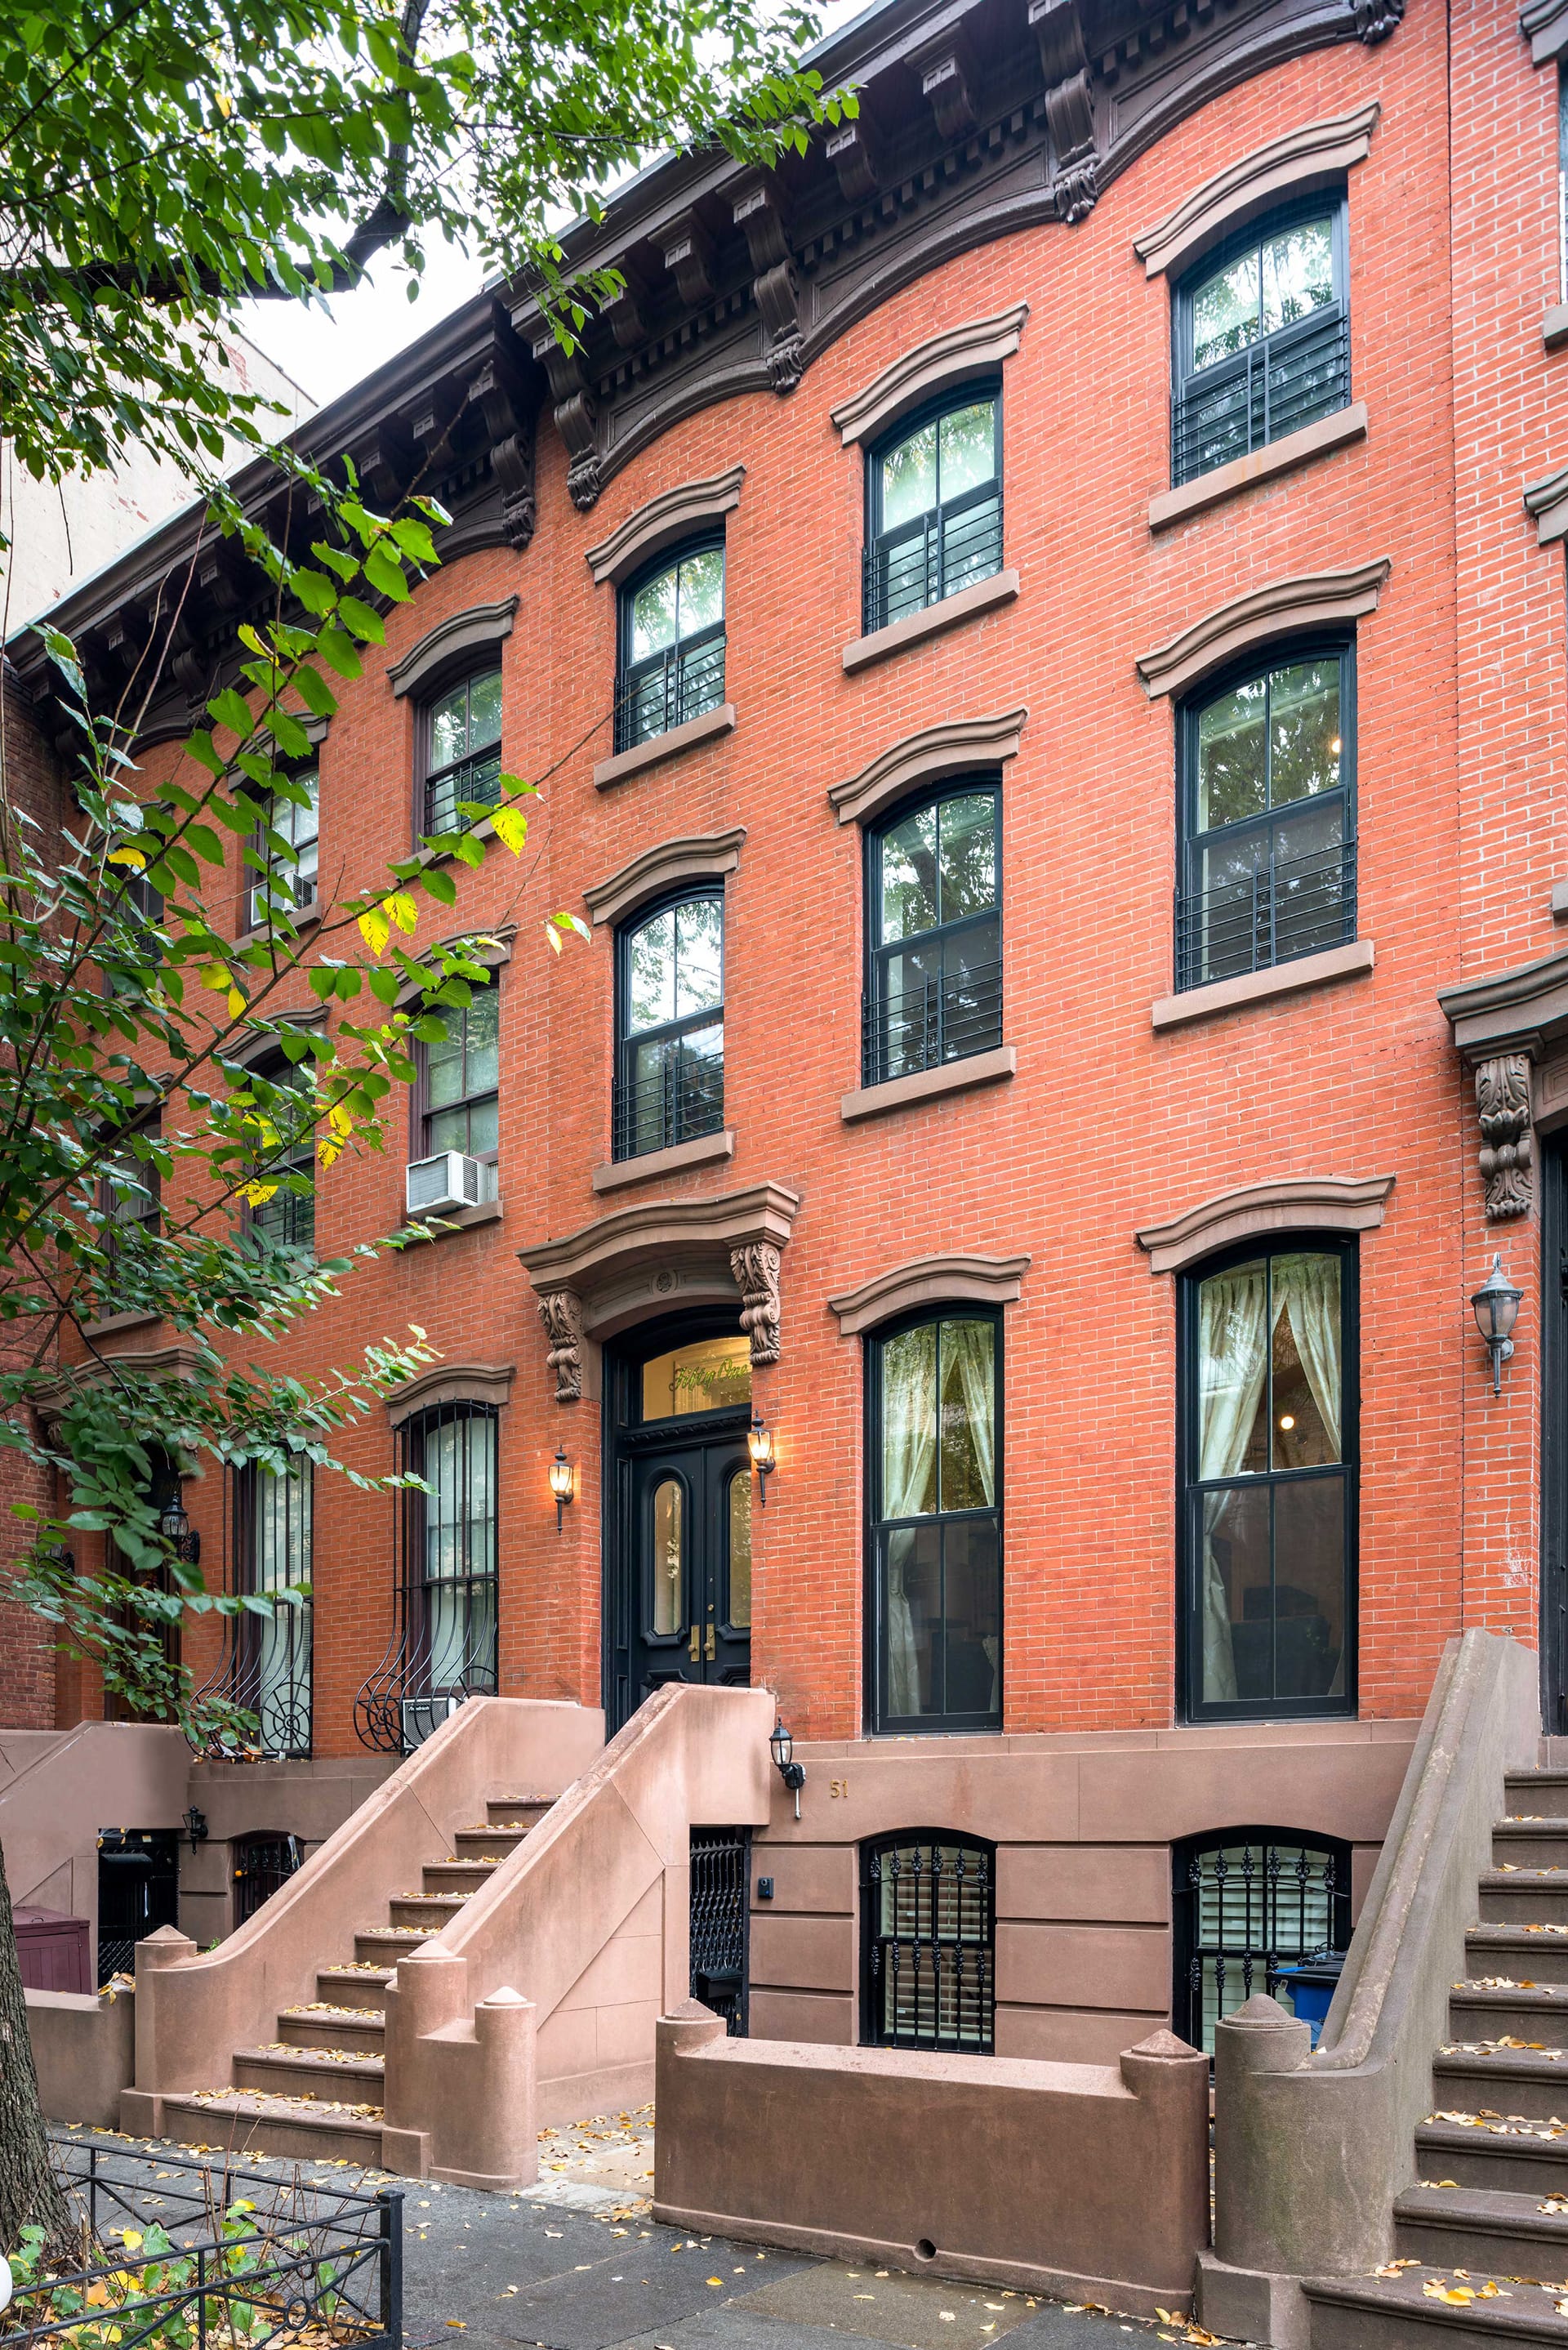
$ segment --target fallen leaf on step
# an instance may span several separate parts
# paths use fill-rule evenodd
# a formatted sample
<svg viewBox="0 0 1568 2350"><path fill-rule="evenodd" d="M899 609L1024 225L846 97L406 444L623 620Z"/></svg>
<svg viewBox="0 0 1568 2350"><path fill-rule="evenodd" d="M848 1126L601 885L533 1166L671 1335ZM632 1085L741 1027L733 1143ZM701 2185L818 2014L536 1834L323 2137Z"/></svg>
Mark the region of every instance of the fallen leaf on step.
<svg viewBox="0 0 1568 2350"><path fill-rule="evenodd" d="M1429 2279L1422 2285L1423 2296L1451 2304L1466 2305L1477 2298L1474 2291L1467 2287L1451 2287L1440 2279Z"/></svg>

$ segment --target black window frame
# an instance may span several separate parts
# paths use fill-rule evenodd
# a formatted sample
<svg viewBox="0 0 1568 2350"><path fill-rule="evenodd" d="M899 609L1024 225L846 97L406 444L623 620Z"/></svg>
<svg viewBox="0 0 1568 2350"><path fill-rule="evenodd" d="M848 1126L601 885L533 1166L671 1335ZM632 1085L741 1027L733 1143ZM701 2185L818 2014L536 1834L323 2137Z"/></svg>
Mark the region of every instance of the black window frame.
<svg viewBox="0 0 1568 2350"><path fill-rule="evenodd" d="M1358 934L1356 639L1354 629L1339 629L1281 639L1206 675L1179 702L1177 712L1177 879L1173 931L1174 986L1177 993L1266 970L1355 941ZM1197 828L1200 720L1207 708L1240 686L1299 663L1332 660L1339 663L1340 782L1334 789L1206 829ZM1251 836L1270 839L1266 886L1260 887L1256 862L1251 904L1221 913L1204 912L1204 897L1232 891L1237 885L1221 883L1207 893L1199 887L1203 849L1225 837L1238 841ZM1282 902L1275 875L1289 864L1321 867L1321 872L1302 876L1302 888L1320 893L1324 912L1338 906L1338 927L1324 920L1322 934L1279 953ZM1313 806L1330 806L1337 797L1343 814L1337 848L1298 860L1275 860L1272 845L1274 834ZM1208 928L1218 919L1231 924L1250 942L1245 963L1220 957L1225 967L1212 970ZM1288 899L1282 902L1288 920L1303 920ZM1260 954L1259 939L1266 934L1272 951Z"/></svg>
<svg viewBox="0 0 1568 2350"><path fill-rule="evenodd" d="M1171 486L1179 487L1345 409L1352 400L1348 199L1345 183L1262 212L1194 263L1172 286ZM1199 370L1192 364L1194 296L1218 270L1291 228L1324 216L1329 215L1334 301L1250 342L1243 349ZM1222 420L1206 426L1192 404L1241 386L1241 438L1231 430L1216 453L1207 454L1203 432L1228 433ZM1329 390L1326 401L1303 401L1294 385L1316 369Z"/></svg>
<svg viewBox="0 0 1568 2350"><path fill-rule="evenodd" d="M228 1694L257 1718L261 1753L267 1759L306 1759L313 1753L314 1644L314 1597L297 1606L275 1604L267 1626L247 1610L237 1618L232 1658L224 1679ZM265 1465L253 1461L241 1464L234 1479L234 1588L238 1595L267 1595L280 1586L260 1579L260 1509ZM305 1533L303 1571L296 1580L314 1587L314 1464L307 1457L296 1457L298 1504L286 1493L283 1505L287 1517L298 1507ZM285 1629L286 1669L276 1685L268 1685L266 1634L280 1624Z"/></svg>
<svg viewBox="0 0 1568 2350"><path fill-rule="evenodd" d="M276 813L286 809L295 819L304 813L297 802L272 797L260 825L250 834L246 846L259 863L245 863L240 926L244 934L271 928L271 917L262 899L290 893L293 902L285 910L296 923L316 909L319 896L320 768L317 757L299 762L289 775L290 784L297 785L313 780L316 786L311 806L317 828L306 842L291 842L293 848L316 847L318 869L308 877L308 896L292 897L299 874L296 859L286 863L266 847L265 829L278 830Z"/></svg>
<svg viewBox="0 0 1568 2350"><path fill-rule="evenodd" d="M963 581L965 587L977 586L1002 571L1004 514L1004 427L1002 380L999 372L948 387L901 418L867 447L865 462L865 532L862 565L862 630L866 636L945 601L960 590L946 588L950 509L941 503L939 451L938 504L926 514L886 530L882 515L882 468L885 460L906 441L941 418L989 400L993 409L993 472L991 483L960 494L951 503L952 515L986 504L994 490L993 562ZM924 559L927 592L920 601L892 608L889 553L919 533L936 545L934 577L929 545ZM974 535L979 547L986 546L986 535L977 528Z"/></svg>
<svg viewBox="0 0 1568 2350"><path fill-rule="evenodd" d="M417 1049L417 1079L412 1100L413 1159L432 1158L454 1146L434 1144L431 1132L433 1119L460 1108L471 1113L475 1105L496 1100L498 1129L501 1085L501 1018L500 972L494 970L484 982L469 981L470 1002L462 1005L430 1003L422 1007L421 1017L459 1018L463 1024L464 1077L468 1067L467 1024L473 1000L489 990L495 991L497 1035L497 1072L494 1086L466 1093L452 1102L433 1106L430 1099L429 1044L421 1039ZM465 1146L462 1154L489 1167L499 1166L499 1132L496 1147L476 1151Z"/></svg>
<svg viewBox="0 0 1568 2350"><path fill-rule="evenodd" d="M947 778L881 812L864 828L864 954L862 1014L862 1084L867 1087L1000 1047L1002 1041L1003 993L1002 894L1003 890L1002 784L999 773L984 769ZM993 804L994 907L990 914L970 915L891 942L882 942L882 846L888 835L913 816L950 800L989 795ZM991 920L996 925L998 952L993 965L977 967L986 976L975 989L972 1007L947 983L944 942L942 985L935 999L922 1003L923 1057L917 1063L901 1058L895 1069L888 1006L898 1000L886 992L886 970L891 956L909 952L915 942L943 941ZM948 1050L950 1035L959 1039L959 1049ZM900 1015L907 1025L916 1016L912 1011Z"/></svg>
<svg viewBox="0 0 1568 2350"><path fill-rule="evenodd" d="M257 1180L269 1175L309 1173L311 1187L308 1196L280 1184L270 1200L259 1206L247 1201L244 1208L244 1228L265 1232L275 1224L283 1226L270 1235L282 1244L316 1253L316 1140L314 1119L308 1135L287 1150L257 1168ZM306 1065L292 1063L280 1052L259 1057L251 1073L282 1090L306 1092L309 1081ZM305 1080L296 1087L289 1082L296 1077Z"/></svg>
<svg viewBox="0 0 1568 2350"><path fill-rule="evenodd" d="M459 800L492 806L500 803L504 719L504 672L500 644L492 644L452 669L441 671L422 687L416 711L416 769L414 826L416 840L452 837L472 819L458 817L454 812ZM437 768L431 766L434 710L462 686L471 698L473 682L495 675L502 687L502 724L494 742ZM437 821L443 797L451 818L444 826Z"/></svg>
<svg viewBox="0 0 1568 2350"><path fill-rule="evenodd" d="M1329 1943L1314 1947L1347 1951L1351 1934L1353 1851L1349 1841L1315 1831L1299 1831L1285 1827L1253 1826L1218 1829L1181 1839L1172 1845L1172 2030L1192 2048L1203 2050L1202 1972L1204 1958L1216 1959L1216 1991L1223 1998L1225 1960L1238 1960L1243 1999L1260 1991L1272 1995L1280 1986L1279 1960L1288 1966L1311 1954L1304 1931L1295 1938L1300 1947L1287 1951L1280 1934L1243 1942L1205 1943L1200 1937L1200 1870L1205 1856L1234 1850L1261 1853L1261 1876L1279 1879L1284 1869L1270 1869L1268 1856L1283 1849L1321 1855L1328 1868L1319 1882L1329 1908ZM1297 1877L1298 1919L1304 1925L1306 1877L1298 1866L1288 1872ZM1253 1905L1244 1878L1243 1901L1249 1925ZM1266 1921L1270 1903L1260 1903L1260 1923ZM1280 1921L1276 1898L1273 1922Z"/></svg>
<svg viewBox="0 0 1568 2350"><path fill-rule="evenodd" d="M955 1299L921 1306L867 1332L863 1357L864 1517L863 1521L864 1597L863 1717L866 1735L873 1737L949 1736L999 1733L1004 1726L1006 1671L1005 1413L1004 1322L1002 1308L970 1300ZM889 1525L983 1520L995 1521L997 1557L997 1705L980 1711L894 1715L886 1702L888 1681L887 1624L880 1536ZM919 1520L888 1520L881 1514L883 1360L886 1344L913 1327L946 1320L977 1320L990 1323L993 1328L995 1502L988 1510L934 1513Z"/></svg>
<svg viewBox="0 0 1568 2350"><path fill-rule="evenodd" d="M723 706L726 691L729 577L726 532L721 524L665 546L618 586L614 735L614 751L618 754L660 739L676 728ZM719 621L675 640L671 646L635 662L632 659L633 618L637 596L651 582L693 556L716 549L722 556L722 611ZM645 728L639 725L639 691L663 669L663 723Z"/></svg>
<svg viewBox="0 0 1568 2350"><path fill-rule="evenodd" d="M616 928L611 1156L617 1163L720 1132L724 1125L724 1033L727 989L727 905L723 882L720 880L681 885L639 905ZM630 1026L631 942L645 927L663 914L699 902L716 903L720 910L721 993L718 1005L634 1032ZM697 1083L689 1088L680 1076L662 1076L658 1141L636 1148L642 1120L636 1099L635 1068L638 1052L651 1044L677 1044L688 1033L716 1025L722 1031L715 1099L711 1081L715 1073L712 1062L696 1063ZM671 1065L679 1072L684 1064L671 1055Z"/></svg>
<svg viewBox="0 0 1568 2350"><path fill-rule="evenodd" d="M1360 1306L1359 1253L1355 1234L1307 1230L1262 1233L1182 1269L1178 1277L1177 1477L1177 1716L1183 1724L1358 1719ZM1336 1477L1343 1481L1345 1518L1344 1690L1338 1697L1205 1701L1202 1696L1202 1565L1201 1496L1209 1489L1239 1484L1260 1488ZM1303 1253L1335 1254L1341 1262L1342 1429L1339 1462L1321 1468L1252 1471L1205 1482L1197 1477L1200 1428L1200 1286L1209 1278L1256 1259ZM1272 1399L1272 1352L1264 1395ZM1272 1581L1273 1577L1273 1537L1271 1534Z"/></svg>
<svg viewBox="0 0 1568 2350"><path fill-rule="evenodd" d="M399 1470L420 1476L431 1488L406 1486L401 1496L402 1606L407 1656L403 1732L406 1752L437 1727L449 1702L499 1691L499 1601L501 1545L499 1405L460 1397L412 1415L397 1432ZM431 1504L444 1498L433 1473L428 1449L446 1430L477 1421L488 1429L488 1473L493 1514L487 1520L465 1510L452 1521L461 1531L462 1571L445 1577L430 1573L427 1517ZM436 1679L436 1594L462 1595L456 1609L464 1626L462 1667L456 1679ZM493 1528L493 1563L489 1571L474 1566L474 1528ZM466 1495L466 1463L461 1472L459 1501Z"/></svg>
<svg viewBox="0 0 1568 2350"><path fill-rule="evenodd" d="M995 2054L996 1966L996 1845L967 1831L924 1827L898 1829L863 1840L857 1849L860 1924L859 2044L971 2054ZM976 2036L901 2033L886 2025L881 1983L884 1947L909 1941L929 1950L984 1950L989 1962L982 1995L987 2027ZM881 1866L888 1856L908 1851L933 1853L941 1846L953 1847L981 1864L980 1880L985 1901L985 1935L977 1941L959 1936L947 1939L882 1934L879 1912Z"/></svg>

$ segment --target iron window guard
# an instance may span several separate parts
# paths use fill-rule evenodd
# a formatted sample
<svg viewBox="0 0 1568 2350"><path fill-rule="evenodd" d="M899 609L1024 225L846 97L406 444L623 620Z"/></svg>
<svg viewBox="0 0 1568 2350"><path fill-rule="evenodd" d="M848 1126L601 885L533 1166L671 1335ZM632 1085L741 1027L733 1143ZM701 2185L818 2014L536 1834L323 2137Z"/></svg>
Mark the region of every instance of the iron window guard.
<svg viewBox="0 0 1568 2350"><path fill-rule="evenodd" d="M1250 875L1220 883L1205 891L1177 892L1175 905L1176 983L1179 992L1269 968L1355 939L1357 921L1356 843L1354 837L1304 858L1260 858ZM1198 855L1215 837L1205 836L1193 845Z"/></svg>
<svg viewBox="0 0 1568 2350"><path fill-rule="evenodd" d="M749 2012L749 1895L752 1831L745 1827L692 1827L690 1833L690 1992L724 2020L728 2036L746 2036Z"/></svg>
<svg viewBox="0 0 1568 2350"><path fill-rule="evenodd" d="M1177 1849L1175 1869L1179 1955L1177 1984L1179 2026L1190 2044L1213 2054L1213 2024L1205 2021L1206 1994L1212 1991L1214 2021L1259 1990L1273 1994L1285 1970L1326 1946L1344 1950L1350 1938L1350 1877L1347 1849L1337 1844L1272 1837L1256 1830ZM1240 1986L1240 1997L1227 2005L1227 1992Z"/></svg>
<svg viewBox="0 0 1568 2350"><path fill-rule="evenodd" d="M612 1157L617 1160L638 1157L720 1131L723 1123L723 1055L696 1053L679 1038L665 1051L655 1071L639 1080L617 1078L612 1087Z"/></svg>
<svg viewBox="0 0 1568 2350"><path fill-rule="evenodd" d="M313 1752L313 1601L275 1606L269 1622L246 1610L223 1619L223 1644L217 1664L194 1693L194 1701L221 1696L256 1718L260 1734L254 1759L308 1759ZM228 1507L234 1532L233 1565L224 1568L226 1596L267 1588L255 1583L251 1565L255 1535L244 1514L254 1508L255 1470L234 1475ZM196 1750L206 1760L234 1760L234 1749L215 1739ZM281 1669L278 1647L267 1647L266 1635L282 1627ZM285 1510L298 1506L291 1495L284 1495ZM311 1580L308 1560L300 1581Z"/></svg>
<svg viewBox="0 0 1568 2350"><path fill-rule="evenodd" d="M722 706L724 697L727 636L722 619L710 629L685 639L626 670L620 681L615 711L614 749L618 754L635 747Z"/></svg>
<svg viewBox="0 0 1568 2350"><path fill-rule="evenodd" d="M1002 979L1000 961L929 977L916 987L888 995L867 993L862 1005L862 1082L868 1087L995 1048L1002 1040Z"/></svg>
<svg viewBox="0 0 1568 2350"><path fill-rule="evenodd" d="M863 1853L861 1887L866 1941L864 2041L876 2045L993 2054L995 1910L993 1852L970 1840L926 1833L888 1839ZM884 1923L885 1901L891 1896L891 1925Z"/></svg>
<svg viewBox="0 0 1568 2350"><path fill-rule="evenodd" d="M1172 402L1172 484L1178 486L1280 439L1345 407L1350 397L1350 349L1348 316L1337 301L1249 345L1240 355L1185 378Z"/></svg>
<svg viewBox="0 0 1568 2350"><path fill-rule="evenodd" d="M489 806L500 802L501 748L495 743L428 778L424 787L424 834L439 835L460 830L467 820L457 814L460 803L475 803Z"/></svg>
<svg viewBox="0 0 1568 2350"><path fill-rule="evenodd" d="M863 557L863 633L870 634L995 575L1002 568L1002 501L1000 482L992 481L903 525L884 531L866 548Z"/></svg>

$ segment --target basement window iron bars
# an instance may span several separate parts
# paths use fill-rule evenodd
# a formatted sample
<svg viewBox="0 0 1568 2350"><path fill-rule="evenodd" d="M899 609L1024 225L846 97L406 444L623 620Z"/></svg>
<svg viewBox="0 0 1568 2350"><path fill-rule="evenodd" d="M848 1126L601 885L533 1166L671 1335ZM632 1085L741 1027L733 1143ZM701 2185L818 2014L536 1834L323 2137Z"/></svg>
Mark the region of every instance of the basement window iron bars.
<svg viewBox="0 0 1568 2350"><path fill-rule="evenodd" d="M613 747L620 754L722 706L725 688L724 546L721 541L691 547L623 590L620 604L618 671Z"/></svg>
<svg viewBox="0 0 1568 2350"><path fill-rule="evenodd" d="M1324 207L1317 206L1250 229L1177 293L1176 348L1178 358L1172 405L1172 484L1178 486L1343 410L1350 399L1350 343L1346 304L1347 260L1344 203Z"/></svg>
<svg viewBox="0 0 1568 2350"><path fill-rule="evenodd" d="M276 1835L259 1834L238 1838L234 1848L234 1927L244 1925L302 1866L304 1856L301 1841L292 1834Z"/></svg>
<svg viewBox="0 0 1568 2350"><path fill-rule="evenodd" d="M491 1406L455 1400L413 1419L400 1431L399 1467L425 1480L429 1492L409 1487L395 1497L399 1505L395 1629L385 1657L361 1688L355 1702L356 1730L363 1744L383 1752L411 1752L468 1697L495 1694L497 1687L497 1410Z"/></svg>
<svg viewBox="0 0 1568 2350"><path fill-rule="evenodd" d="M723 2018L729 2036L746 2036L748 2027L749 1980L749 1898L751 1830L742 1827L691 1828L690 1841L690 1994Z"/></svg>
<svg viewBox="0 0 1568 2350"><path fill-rule="evenodd" d="M1237 1831L1177 1845L1173 1852L1176 1939L1173 2020L1178 2034L1212 2056L1216 2022L1257 1992L1279 1990L1283 1970L1326 1950L1344 1952L1350 1938L1350 1849L1337 1839L1309 1842L1282 1831Z"/></svg>
<svg viewBox="0 0 1568 2350"><path fill-rule="evenodd" d="M863 1928L862 2041L867 2044L993 2054L995 1903L993 1846L929 1830L897 1835L862 1847L861 1899Z"/></svg>
<svg viewBox="0 0 1568 2350"><path fill-rule="evenodd" d="M270 1617L248 1610L225 1620L224 1649L217 1666L197 1692L198 1698L222 1697L256 1718L255 1754L258 1759L304 1759L313 1752L313 1602L280 1602L277 1592L311 1584L313 1568L313 1467L302 1460L279 1475L261 1464L248 1464L235 1476L233 1504L234 1593L275 1598ZM204 1750L210 1759L234 1759L234 1749L217 1738Z"/></svg>
<svg viewBox="0 0 1568 2350"><path fill-rule="evenodd" d="M1002 568L1002 515L999 393L976 400L971 387L899 432L897 439L872 454L867 468L867 534L863 563L863 631L869 635L995 575Z"/></svg>

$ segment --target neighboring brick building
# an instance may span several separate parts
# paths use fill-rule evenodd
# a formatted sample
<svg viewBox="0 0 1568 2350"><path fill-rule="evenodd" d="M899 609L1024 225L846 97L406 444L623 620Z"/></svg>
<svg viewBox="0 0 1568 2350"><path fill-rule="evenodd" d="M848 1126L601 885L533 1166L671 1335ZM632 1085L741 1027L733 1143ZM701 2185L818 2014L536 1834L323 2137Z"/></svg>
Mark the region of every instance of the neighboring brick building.
<svg viewBox="0 0 1568 2350"><path fill-rule="evenodd" d="M440 1497L401 1542L396 1506L321 1476L312 1498L186 1492L209 1560L309 1564L314 1645L244 1661L280 1752L333 1758L417 1740L454 1696L480 1688L628 1708L671 1672L766 1682L808 1767L802 1818L768 1845L773 1908L752 1921L752 2029L808 2038L875 2036L882 1846L976 1839L1002 2052L1103 2057L1173 2009L1194 2034L1237 1995L1217 1956L1343 1940L1446 1638L1473 1624L1547 1638L1548 1728L1568 1727L1563 1178L1552 1123L1568 1116L1564 742L1562 412L1557 61L1568 12L1388 0L888 2L824 49L824 71L864 85L861 120L768 178L672 161L618 197L583 256L624 262L628 289L567 359L525 301L482 296L311 427L312 447L353 452L383 498L420 478L453 509L441 571L405 606L319 745L320 873L354 888L504 764L545 782L527 854L462 878L454 923L504 935L493 1000L432 1063L407 1143L322 1177L314 1229L326 1253L400 1222L405 1163L456 1148L478 1196L440 1241L357 1273L288 1352L307 1371L418 1322L444 1359L401 1411L345 1449L366 1470L422 1464ZM182 519L61 608L108 685L113 615L192 551ZM1499 1246L1524 1301L1498 1397L1469 1302ZM185 650L213 669L247 594L219 547L197 569L212 622ZM1273 1886L1269 1923L1237 1917L1213 1860ZM149 783L171 766L187 676L150 728ZM592 915L593 944L549 955L540 925L560 905ZM949 2036L991 2044L990 1981ZM747 1461L753 1406L777 1461L763 1487Z"/></svg>

